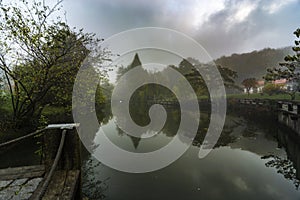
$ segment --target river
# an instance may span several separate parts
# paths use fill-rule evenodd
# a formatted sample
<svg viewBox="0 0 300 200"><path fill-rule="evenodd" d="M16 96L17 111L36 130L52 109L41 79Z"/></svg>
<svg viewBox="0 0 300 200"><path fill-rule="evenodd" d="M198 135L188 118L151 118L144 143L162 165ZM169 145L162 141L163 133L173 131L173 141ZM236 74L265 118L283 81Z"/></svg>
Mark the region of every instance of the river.
<svg viewBox="0 0 300 200"><path fill-rule="evenodd" d="M198 159L199 145L201 144L209 123L209 113L201 113L200 123L197 135L193 143L183 156L167 167L154 172L139 174L133 174L117 171L98 162L93 155L99 151L99 132L95 131L92 138L95 148L92 154L83 149L83 194L91 199L122 200L133 200L137 199L150 200L177 200L186 199L190 200L207 199L262 199L287 200L300 199L299 185L300 181L300 140L286 128L279 125L275 119L258 112L228 112L221 136L214 149L203 159ZM111 141L123 149L134 152L148 152L162 147L172 140L178 128L180 113L177 109L168 109L168 119L163 129L153 138L145 139L136 138L123 133L115 124L115 119L108 114L102 119L102 126L107 130L106 134ZM24 141L1 154L0 168L39 164L40 160L38 155L34 153L38 148L37 139ZM142 125L149 123L149 119L142 108L131 113L137 124Z"/></svg>
<svg viewBox="0 0 300 200"><path fill-rule="evenodd" d="M93 155L101 148L97 146L100 132L95 133L93 141L96 146L92 155L86 151L83 154L83 162L84 172L83 181L83 193L91 199L124 200L131 199L155 200L208 199L266 199L291 200L300 198L299 184L300 172L300 142L294 135L285 128L278 125L277 121L268 116L264 117L257 113L231 113L227 114L225 125L219 141L209 155L202 159L198 159L199 146L203 138L202 133L206 131L209 123L209 113L201 113L200 123L197 135L192 145L180 158L170 165L157 171L140 174L132 174L118 171L110 168L97 161ZM107 118L101 125L108 131L104 132L110 140L123 149L134 152L147 152L160 148L172 140L180 122L180 112L176 109L168 109L168 119L163 129L154 137L150 139L141 139L126 135L116 126L114 118ZM138 111L132 115L137 124L142 125L149 123L148 115Z"/></svg>

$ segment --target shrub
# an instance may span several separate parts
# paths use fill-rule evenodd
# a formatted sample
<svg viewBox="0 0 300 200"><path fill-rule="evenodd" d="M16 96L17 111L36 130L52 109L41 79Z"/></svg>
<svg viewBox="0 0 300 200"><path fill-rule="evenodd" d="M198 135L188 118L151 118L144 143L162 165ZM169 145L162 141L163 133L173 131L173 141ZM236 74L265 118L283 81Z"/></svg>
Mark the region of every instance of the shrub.
<svg viewBox="0 0 300 200"><path fill-rule="evenodd" d="M277 85L270 83L269 83L265 85L262 91L263 91L263 93L270 95L270 96L276 94L284 93L283 89L283 85L281 84L275 84Z"/></svg>

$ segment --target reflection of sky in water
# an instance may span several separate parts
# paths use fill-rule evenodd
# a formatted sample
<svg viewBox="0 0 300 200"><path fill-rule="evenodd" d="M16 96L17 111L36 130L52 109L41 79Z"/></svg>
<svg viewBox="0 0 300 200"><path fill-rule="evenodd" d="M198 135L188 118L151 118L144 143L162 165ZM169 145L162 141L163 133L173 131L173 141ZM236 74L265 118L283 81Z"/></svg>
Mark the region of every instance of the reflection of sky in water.
<svg viewBox="0 0 300 200"><path fill-rule="evenodd" d="M110 178L107 182L108 188L105 192L107 199L281 199L299 199L300 192L296 190L293 182L286 179L282 174L278 174L275 168L270 168L265 166L266 160L261 159L261 156L271 154L286 158L286 152L282 149L278 149L277 141L272 138L266 136L266 132L256 127L251 131L247 126L246 121L240 121L239 125L235 125L231 132L236 139L232 142L222 147L215 148L208 156L201 160L197 158L199 148L195 146L190 147L188 151L178 160L169 166L161 170L145 174L130 174L116 171L102 165L94 169L95 174L90 174L90 177L97 174L94 178L103 180ZM110 134L106 134L114 143L127 150L135 152L145 152L160 148L172 139L164 134L159 134L152 138L136 141L131 137L119 134L112 120L106 125L105 125ZM226 122L227 127L233 121L239 118L228 118ZM91 156L89 159L96 163L96 161ZM94 140L97 144L97 135Z"/></svg>
<svg viewBox="0 0 300 200"><path fill-rule="evenodd" d="M125 150L133 152L148 152L159 149L171 141L172 138L168 137L162 132L154 135L153 137L145 139L142 139L135 137L130 136L126 134L121 131L116 131L118 130L114 122L114 120L112 120L107 124L102 127L103 131L110 140L119 147ZM100 144L96 141L99 140L99 136L100 132L98 132L94 140L95 144ZM95 154L96 153L101 150L101 149L100 145L96 150Z"/></svg>

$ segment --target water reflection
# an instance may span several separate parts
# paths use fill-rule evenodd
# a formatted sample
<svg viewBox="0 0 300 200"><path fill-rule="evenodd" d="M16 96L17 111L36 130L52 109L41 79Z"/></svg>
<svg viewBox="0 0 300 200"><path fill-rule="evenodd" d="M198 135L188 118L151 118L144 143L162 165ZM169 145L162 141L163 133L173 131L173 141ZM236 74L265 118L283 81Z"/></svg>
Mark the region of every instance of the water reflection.
<svg viewBox="0 0 300 200"><path fill-rule="evenodd" d="M285 158L280 157L275 155L270 155L262 157L264 159L268 159L267 163L266 161L266 166L269 167L275 168L277 171L277 173L281 174L287 179L293 182L297 190L299 189L300 183L300 142L299 137L295 135L296 134L291 131L287 130L283 131L284 127L280 126L280 128L277 133L278 145L279 148L284 148L287 153L287 157Z"/></svg>
<svg viewBox="0 0 300 200"><path fill-rule="evenodd" d="M299 183L300 185L299 177L297 177L297 171L294 167L293 162L287 159L284 159L277 156L271 155L268 156L263 156L262 159L268 159L268 160L265 165L268 167L272 167L276 169L278 174L279 173L282 174L284 177L285 178L292 181L298 191L299 187Z"/></svg>
<svg viewBox="0 0 300 200"><path fill-rule="evenodd" d="M299 199L300 194L298 190L299 185L300 161L300 142L288 135L285 128L278 127L277 122L268 116L255 116L250 112L241 111L227 115L224 129L213 151L206 157L200 160L197 156L208 126L210 113L202 113L197 135L188 151L179 159L171 165L158 171L145 174L129 174L116 171L99 163L89 154L85 155L84 165L86 170L84 181L85 185L84 192L90 197L99 195L96 199L104 198L111 199L194 199ZM113 143L124 149L134 152L147 152L160 148L169 142L176 133L180 119L180 113L178 109L167 109L168 119L162 131L152 138L146 139L136 138L123 133L121 129L115 126L113 119L109 118L104 125L108 131L107 135ZM131 113L133 120L142 125L149 123L146 107L143 111L140 106ZM94 136L93 142L97 145L97 132ZM193 116L191 111L190 117L192 121Z"/></svg>
<svg viewBox="0 0 300 200"><path fill-rule="evenodd" d="M87 154L87 150L84 149L85 158L82 164L83 164L84 168L82 176L83 184L83 195L93 200L105 199L106 198L105 194L108 189L109 185L109 179L111 178L107 177L106 179L100 179L98 178L102 172L101 167L102 167L100 162L99 162L90 155Z"/></svg>

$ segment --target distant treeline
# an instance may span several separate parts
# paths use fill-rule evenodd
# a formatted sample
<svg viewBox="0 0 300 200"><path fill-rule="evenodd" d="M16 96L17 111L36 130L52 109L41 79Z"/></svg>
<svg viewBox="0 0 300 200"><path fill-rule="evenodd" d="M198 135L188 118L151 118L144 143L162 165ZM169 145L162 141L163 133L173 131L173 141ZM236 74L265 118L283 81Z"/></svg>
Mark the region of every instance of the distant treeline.
<svg viewBox="0 0 300 200"><path fill-rule="evenodd" d="M250 75L258 80L262 78L266 73L267 68L270 68L278 66L278 63L283 62L285 56L291 54L293 48L289 47L274 49L268 48L258 51L254 51L249 53L237 54L233 54L230 56L224 56L217 59L215 61L216 64L229 68L237 72L238 77L236 79L236 83L239 84Z"/></svg>

